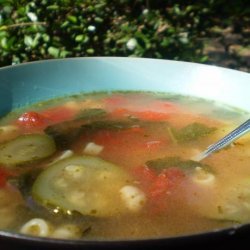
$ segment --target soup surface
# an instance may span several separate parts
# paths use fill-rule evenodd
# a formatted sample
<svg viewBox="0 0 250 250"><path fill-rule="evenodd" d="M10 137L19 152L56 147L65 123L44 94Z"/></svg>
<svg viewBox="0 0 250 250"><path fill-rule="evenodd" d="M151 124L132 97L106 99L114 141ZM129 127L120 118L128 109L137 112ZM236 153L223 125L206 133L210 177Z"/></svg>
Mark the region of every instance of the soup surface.
<svg viewBox="0 0 250 250"><path fill-rule="evenodd" d="M246 135L225 149L199 162L192 160L196 155L249 117L248 113L213 102L192 97L146 92L110 92L77 95L40 103L11 112L0 120L0 230L45 237L88 240L95 239L113 240L120 239L139 239L178 236L222 228L250 221L250 139Z"/></svg>

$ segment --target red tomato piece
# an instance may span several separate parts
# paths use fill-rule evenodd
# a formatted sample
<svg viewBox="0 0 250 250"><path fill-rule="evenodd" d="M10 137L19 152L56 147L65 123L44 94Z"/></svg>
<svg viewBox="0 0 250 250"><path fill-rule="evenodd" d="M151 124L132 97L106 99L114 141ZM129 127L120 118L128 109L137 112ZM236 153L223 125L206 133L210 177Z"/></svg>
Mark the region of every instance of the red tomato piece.
<svg viewBox="0 0 250 250"><path fill-rule="evenodd" d="M162 171L162 174L165 174L168 180L168 184L169 188L172 188L180 184L180 183L183 179L185 177L185 173L180 169L176 167L173 167Z"/></svg>
<svg viewBox="0 0 250 250"><path fill-rule="evenodd" d="M128 103L128 99L125 97L121 95L112 95L112 96L105 99L104 101L104 103L105 101L109 108L110 107L117 106L121 106Z"/></svg>
<svg viewBox="0 0 250 250"><path fill-rule="evenodd" d="M149 191L149 194L150 198L158 198L166 193L169 187L168 178L168 177L166 173L162 173L160 174L159 174L155 181L151 184Z"/></svg>
<svg viewBox="0 0 250 250"><path fill-rule="evenodd" d="M42 114L45 117L52 123L57 123L62 122L64 121L73 119L77 112L67 107L61 106L56 106L58 107L53 107L43 111Z"/></svg>
<svg viewBox="0 0 250 250"><path fill-rule="evenodd" d="M134 173L132 173L140 182L144 187L147 187L153 183L157 179L157 175L156 171L153 170L145 166L140 166L135 168L131 171Z"/></svg>
<svg viewBox="0 0 250 250"><path fill-rule="evenodd" d="M137 117L142 120L153 121L159 121L166 120L169 116L169 114L168 113L149 111L144 111L140 112L136 112L134 115Z"/></svg>
<svg viewBox="0 0 250 250"><path fill-rule="evenodd" d="M47 118L43 116L43 115L33 111L29 111L24 113L19 117L17 122L19 126L23 127L25 129L41 129L45 128L48 124Z"/></svg>
<svg viewBox="0 0 250 250"><path fill-rule="evenodd" d="M160 173L155 181L150 187L148 191L148 195L150 207L151 207L151 211L153 214L157 214L162 212L166 210L168 206L168 202L167 197L168 197L172 195L175 188L177 188L180 183L183 179L185 175L184 175L183 171L177 168L170 168L165 170L164 170Z"/></svg>
<svg viewBox="0 0 250 250"><path fill-rule="evenodd" d="M155 182L152 184L150 190L151 188L150 195L153 197L164 194L172 189L177 186L185 175L181 169L172 167L168 169L162 170Z"/></svg>
<svg viewBox="0 0 250 250"><path fill-rule="evenodd" d="M7 181L7 178L12 175L12 174L5 170L1 168L0 169L0 188L2 188L6 185Z"/></svg>
<svg viewBox="0 0 250 250"><path fill-rule="evenodd" d="M133 114L128 110L124 108L116 108L118 109L114 109L114 111L112 111L110 115L111 115L112 118L122 118L127 117Z"/></svg>
<svg viewBox="0 0 250 250"><path fill-rule="evenodd" d="M171 168L163 170L159 174L153 169L151 169L146 166L141 166L133 169L132 173L136 178L139 182L141 187L147 195L150 209L153 214L156 214L163 211L167 208L167 197L172 194L172 192L181 182L185 176L184 172L177 168Z"/></svg>
<svg viewBox="0 0 250 250"><path fill-rule="evenodd" d="M118 118L122 118L132 116L139 119L149 121L160 121L168 119L169 115L169 113L159 112L157 112L149 110L145 111L136 111L134 112L124 108L118 108L120 109L116 109L112 112L111 113L111 117Z"/></svg>
<svg viewBox="0 0 250 250"><path fill-rule="evenodd" d="M144 131L145 130L141 127L139 126L135 126L128 129L128 130L132 132L143 133Z"/></svg>
<svg viewBox="0 0 250 250"><path fill-rule="evenodd" d="M144 144L146 144L146 148L150 151L156 150L160 148L164 144L163 141L155 140L153 141L149 141Z"/></svg>
<svg viewBox="0 0 250 250"><path fill-rule="evenodd" d="M179 108L178 105L172 102L159 100L157 100L153 101L150 105L150 106L152 110L157 110L158 112L169 113L174 113L179 112Z"/></svg>

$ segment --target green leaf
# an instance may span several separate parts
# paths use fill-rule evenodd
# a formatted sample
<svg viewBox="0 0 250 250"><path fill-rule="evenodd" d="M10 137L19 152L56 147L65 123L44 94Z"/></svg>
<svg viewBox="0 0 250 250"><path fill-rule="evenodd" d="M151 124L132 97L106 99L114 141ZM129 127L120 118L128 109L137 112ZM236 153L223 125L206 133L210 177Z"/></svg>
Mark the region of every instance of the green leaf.
<svg viewBox="0 0 250 250"><path fill-rule="evenodd" d="M191 124L190 124L183 128L179 130L172 129L173 134L177 141L183 142L187 142L199 139L199 138L204 137L210 134L216 130L216 128L214 127L207 127L206 125L199 123L195 122Z"/></svg>
<svg viewBox="0 0 250 250"><path fill-rule="evenodd" d="M90 48L85 51L89 54L94 54L95 50L92 48Z"/></svg>
<svg viewBox="0 0 250 250"><path fill-rule="evenodd" d="M26 46L31 47L32 47L33 42L33 38L30 36L26 35L24 38L24 42Z"/></svg>
<svg viewBox="0 0 250 250"><path fill-rule="evenodd" d="M8 35L9 34L5 31L1 31L0 29L0 38L7 37Z"/></svg>
<svg viewBox="0 0 250 250"><path fill-rule="evenodd" d="M208 172L208 170L211 171L211 170L208 165L202 164L202 163L190 160L183 160L179 157L163 157L165 158L161 158L147 161L146 164L149 168L155 169L157 171L161 171L161 170L169 168L174 167L180 168L186 170L191 170L197 167L201 167L206 169Z"/></svg>
<svg viewBox="0 0 250 250"><path fill-rule="evenodd" d="M77 17L76 16L68 15L67 17L67 21L68 20L73 23L77 23Z"/></svg>
<svg viewBox="0 0 250 250"><path fill-rule="evenodd" d="M60 50L57 48L52 46L48 48L48 53L52 56L56 58L59 57Z"/></svg>
<svg viewBox="0 0 250 250"><path fill-rule="evenodd" d="M44 42L48 42L50 39L49 35L47 34L43 34L42 37L44 41Z"/></svg>
<svg viewBox="0 0 250 250"><path fill-rule="evenodd" d="M81 34L79 36L78 34L75 38L75 41L78 42L82 42L84 40L85 36L86 35Z"/></svg>
<svg viewBox="0 0 250 250"><path fill-rule="evenodd" d="M89 120L99 118L97 119L104 118L107 114L107 112L105 110L96 108L92 108L94 109L85 109L81 111L80 112L77 116L76 119L83 119L87 121Z"/></svg>
<svg viewBox="0 0 250 250"><path fill-rule="evenodd" d="M4 37L2 38L0 43L2 48L4 49L8 49L8 46L7 39L8 38Z"/></svg>
<svg viewBox="0 0 250 250"><path fill-rule="evenodd" d="M0 27L0 31L2 31L7 30L7 26L5 25L1 26Z"/></svg>
<svg viewBox="0 0 250 250"><path fill-rule="evenodd" d="M47 10L58 10L59 8L59 6L57 5L49 5L48 7L47 5Z"/></svg>
<svg viewBox="0 0 250 250"><path fill-rule="evenodd" d="M95 16L94 21L98 23L102 23L103 22L103 18L97 17L96 18Z"/></svg>
<svg viewBox="0 0 250 250"><path fill-rule="evenodd" d="M63 50L61 51L60 52L60 58L64 58L68 56L70 53L69 51Z"/></svg>

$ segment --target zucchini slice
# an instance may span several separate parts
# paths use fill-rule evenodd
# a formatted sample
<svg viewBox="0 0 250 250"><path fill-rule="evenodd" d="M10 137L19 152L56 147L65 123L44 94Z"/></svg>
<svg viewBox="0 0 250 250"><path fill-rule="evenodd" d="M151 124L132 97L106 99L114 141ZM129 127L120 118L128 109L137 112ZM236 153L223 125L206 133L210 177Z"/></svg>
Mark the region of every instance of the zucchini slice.
<svg viewBox="0 0 250 250"><path fill-rule="evenodd" d="M75 211L83 215L102 217L107 217L117 215L126 211L127 209L125 205L121 200L120 189L132 181L126 172L120 167L97 157L83 155L85 156L73 156L56 163L50 166L40 174L34 183L32 189L32 196L37 202L49 208L56 207L66 213Z"/></svg>
<svg viewBox="0 0 250 250"><path fill-rule="evenodd" d="M29 134L25 135L22 135L6 143L0 145L0 163L7 166L20 165L45 158L51 155L56 151L56 147L53 139L47 135L41 134Z"/></svg>
<svg viewBox="0 0 250 250"><path fill-rule="evenodd" d="M196 192L195 203L195 208L198 213L205 217L212 219L224 221L231 221L241 223L245 223L250 221L250 179L244 179L237 183L233 183L229 186L218 186L213 189L208 197L204 196L204 192L199 193L199 191Z"/></svg>

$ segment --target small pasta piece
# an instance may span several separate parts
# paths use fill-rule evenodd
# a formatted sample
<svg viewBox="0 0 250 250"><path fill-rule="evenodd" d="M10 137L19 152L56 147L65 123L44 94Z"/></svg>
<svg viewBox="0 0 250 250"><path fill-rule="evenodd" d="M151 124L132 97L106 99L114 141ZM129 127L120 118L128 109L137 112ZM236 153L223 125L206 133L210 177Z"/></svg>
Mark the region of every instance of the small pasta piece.
<svg viewBox="0 0 250 250"><path fill-rule="evenodd" d="M66 224L66 225L59 226L59 227L55 229L51 236L51 237L61 239L77 239L81 238L82 234L81 230L78 226L70 224Z"/></svg>
<svg viewBox="0 0 250 250"><path fill-rule="evenodd" d="M14 125L9 125L7 126L1 126L0 129L0 143L16 138L20 133L20 131L18 127Z"/></svg>
<svg viewBox="0 0 250 250"><path fill-rule="evenodd" d="M98 145L92 142L89 142L85 147L83 151L83 153L91 155L96 155L100 154L104 147L100 145Z"/></svg>
<svg viewBox="0 0 250 250"><path fill-rule="evenodd" d="M128 185L125 186L120 189L120 191L121 197L124 202L126 207L131 211L136 212L140 210L144 205L146 201L146 197L144 193L138 188L134 186Z"/></svg>
<svg viewBox="0 0 250 250"><path fill-rule="evenodd" d="M74 154L72 150L66 150L62 152L63 153L51 162L48 164L50 165L55 163L59 161L70 157Z"/></svg>
<svg viewBox="0 0 250 250"><path fill-rule="evenodd" d="M200 167L196 167L195 170L195 172L193 176L192 175L192 180L194 183L206 186L212 186L215 182L215 178L214 174L208 172Z"/></svg>
<svg viewBox="0 0 250 250"><path fill-rule="evenodd" d="M45 237L51 236L50 235L52 231L52 228L50 224L46 221L44 219L38 218L34 218L30 220L23 225L20 230L21 233L30 235L34 236Z"/></svg>

